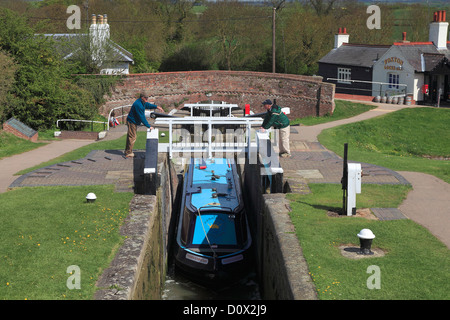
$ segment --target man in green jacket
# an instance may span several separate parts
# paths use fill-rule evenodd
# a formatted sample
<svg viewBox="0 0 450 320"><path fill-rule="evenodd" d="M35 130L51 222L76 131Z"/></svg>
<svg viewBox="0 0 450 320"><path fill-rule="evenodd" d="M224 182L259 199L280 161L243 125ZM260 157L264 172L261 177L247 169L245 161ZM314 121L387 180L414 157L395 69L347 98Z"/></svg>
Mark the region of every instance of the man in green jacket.
<svg viewBox="0 0 450 320"><path fill-rule="evenodd" d="M287 116L281 111L281 107L275 104L273 104L271 100L267 99L262 103L263 107L267 110L264 120L261 126L261 131L263 132L273 126L275 129L279 129L280 139L279 145L280 157L291 157L289 144L290 128L290 122Z"/></svg>

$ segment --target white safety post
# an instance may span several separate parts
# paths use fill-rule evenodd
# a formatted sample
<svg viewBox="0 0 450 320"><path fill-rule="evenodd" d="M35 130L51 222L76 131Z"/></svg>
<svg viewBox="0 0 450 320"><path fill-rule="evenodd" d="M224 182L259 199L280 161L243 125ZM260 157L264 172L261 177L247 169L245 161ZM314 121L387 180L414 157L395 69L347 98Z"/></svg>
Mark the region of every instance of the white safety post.
<svg viewBox="0 0 450 320"><path fill-rule="evenodd" d="M356 214L356 194L361 194L361 182L362 172L360 163L348 163L348 170L347 201L347 216L351 216Z"/></svg>

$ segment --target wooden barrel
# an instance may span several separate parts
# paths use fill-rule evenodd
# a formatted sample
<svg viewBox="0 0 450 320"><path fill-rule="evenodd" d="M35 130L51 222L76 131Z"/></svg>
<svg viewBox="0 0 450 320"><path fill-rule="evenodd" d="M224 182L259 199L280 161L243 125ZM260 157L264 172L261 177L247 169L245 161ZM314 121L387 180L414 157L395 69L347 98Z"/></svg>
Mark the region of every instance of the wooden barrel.
<svg viewBox="0 0 450 320"><path fill-rule="evenodd" d="M393 100L393 96L392 98L391 96L387 98L387 102L388 104L392 104Z"/></svg>
<svg viewBox="0 0 450 320"><path fill-rule="evenodd" d="M374 102L378 102L377 103L381 101L381 96L375 96L374 98Z"/></svg>
<svg viewBox="0 0 450 320"><path fill-rule="evenodd" d="M381 98L381 103L386 103L387 99L387 98L388 97L384 96L382 97Z"/></svg>
<svg viewBox="0 0 450 320"><path fill-rule="evenodd" d="M398 103L399 105L403 105L404 103L404 97L399 97L398 99Z"/></svg>

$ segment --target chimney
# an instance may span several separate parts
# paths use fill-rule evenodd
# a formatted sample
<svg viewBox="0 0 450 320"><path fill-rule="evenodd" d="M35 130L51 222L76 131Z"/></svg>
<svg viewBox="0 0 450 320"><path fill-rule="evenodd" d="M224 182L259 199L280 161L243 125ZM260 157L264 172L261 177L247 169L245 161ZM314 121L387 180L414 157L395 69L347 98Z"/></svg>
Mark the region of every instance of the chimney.
<svg viewBox="0 0 450 320"><path fill-rule="evenodd" d="M97 17L95 14L92 14L90 30L89 32L90 32L91 39L97 39L94 41L109 39L110 35L110 28L108 23L107 22L107 15L100 15L100 13Z"/></svg>
<svg viewBox="0 0 450 320"><path fill-rule="evenodd" d="M402 38L403 36L402 43L408 43L411 41L407 41L406 38L407 33L406 32L402 32Z"/></svg>
<svg viewBox="0 0 450 320"><path fill-rule="evenodd" d="M445 21L446 19L446 11L442 10L434 12L433 21L430 25L429 32L429 41L433 42L435 46L436 46L438 50L447 49L447 39L448 29L449 23Z"/></svg>
<svg viewBox="0 0 450 320"><path fill-rule="evenodd" d="M110 29L107 23L106 15L98 15L92 14L91 23L89 30L90 42L90 46L92 54L92 58L96 61L102 61L106 51L105 43L110 37Z"/></svg>
<svg viewBox="0 0 450 320"><path fill-rule="evenodd" d="M348 43L349 41L349 34L347 34L346 28L339 28L338 30L338 34L335 35L334 49L336 49L340 47L344 43Z"/></svg>

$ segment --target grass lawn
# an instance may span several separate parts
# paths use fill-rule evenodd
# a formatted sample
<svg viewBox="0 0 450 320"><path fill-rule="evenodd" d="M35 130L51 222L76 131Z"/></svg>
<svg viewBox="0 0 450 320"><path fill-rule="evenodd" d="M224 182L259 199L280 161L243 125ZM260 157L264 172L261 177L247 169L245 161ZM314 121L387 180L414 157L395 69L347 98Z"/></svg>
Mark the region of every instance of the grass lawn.
<svg viewBox="0 0 450 320"><path fill-rule="evenodd" d="M44 145L47 143L41 142L36 143L17 137L11 133L0 130L0 158L8 157L15 154L19 154L36 148Z"/></svg>
<svg viewBox="0 0 450 320"><path fill-rule="evenodd" d="M355 217L331 217L327 215L327 210L341 207L342 192L340 184L310 184L312 193L307 195L292 194L286 195L291 201L291 217L318 294L321 300L335 299L352 300L414 300L418 299L431 300L450 300L450 292L448 292L450 256L449 250L423 227L410 220L381 221ZM358 207L398 207L410 187L397 185L362 185L362 194L357 196ZM352 244L359 247L359 240L356 236L362 228L370 228L376 236L372 245L385 251L385 257L369 258L355 260L344 257L340 254L339 246ZM380 270L380 289L369 289L367 283L372 273L368 266L377 266Z"/></svg>
<svg viewBox="0 0 450 320"><path fill-rule="evenodd" d="M368 111L372 109L376 108L376 106L342 100L335 100L335 109L332 115L327 115L319 117L307 117L299 119L295 119L291 121L291 125L299 124L303 125L310 126L333 121L349 118Z"/></svg>
<svg viewBox="0 0 450 320"><path fill-rule="evenodd" d="M327 215L327 210L335 210L342 207L342 193L341 186L337 184L310 184L312 193L308 195L291 194L287 196L291 201L291 216L320 299L363 299L386 300L398 299L407 300L424 299L429 300L450 299L450 294L448 290L450 255L449 250L426 229L410 220L380 221L354 217L331 217ZM414 171L430 173L450 183L450 165L448 160L437 160L441 158L448 158L450 154L450 133L448 129L450 110L433 108L413 108L401 110L372 119L324 130L318 137L321 144L343 157L344 143L349 143L349 160L375 164L395 170ZM405 186L363 184L361 195L357 195L357 208L390 207L398 207L410 188ZM372 245L385 251L387 255L383 257L354 260L342 256L338 246L351 244L358 247L360 242L356 235L363 228L370 228L376 236ZM380 267L381 277L381 289L368 289L367 282L372 273L367 269L371 266Z"/></svg>
<svg viewBox="0 0 450 320"><path fill-rule="evenodd" d="M450 132L447 127L450 122L450 109L436 108L423 108L417 108L405 109L364 121L341 126L325 130L319 135L318 139L325 147L343 157L344 144L349 143L348 160L375 164L398 171L414 171L428 173L450 183L450 160L441 160L450 158Z"/></svg>
<svg viewBox="0 0 450 320"><path fill-rule="evenodd" d="M114 186L53 187L20 188L0 194L0 201L2 208L0 215L0 299L12 300L37 299L41 300L78 299L92 299L95 289L95 283L102 272L109 264L123 240L118 230L129 211L128 205L133 195L132 193L114 193ZM79 266L81 274L80 282L81 289L68 289L67 282L71 274L67 273L67 268L72 265ZM90 192L94 192L97 197L96 203L86 203L85 197Z"/></svg>

